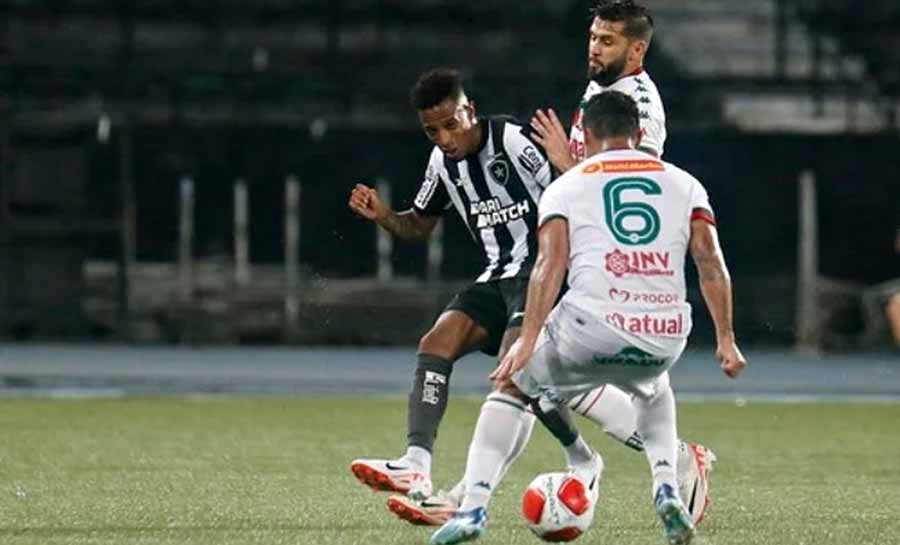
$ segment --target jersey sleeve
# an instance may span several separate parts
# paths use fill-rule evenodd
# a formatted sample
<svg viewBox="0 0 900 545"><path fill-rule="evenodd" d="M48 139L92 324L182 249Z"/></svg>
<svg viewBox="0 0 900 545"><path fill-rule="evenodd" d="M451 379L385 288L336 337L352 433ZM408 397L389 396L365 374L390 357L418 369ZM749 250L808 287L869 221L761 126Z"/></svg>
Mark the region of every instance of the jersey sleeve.
<svg viewBox="0 0 900 545"><path fill-rule="evenodd" d="M539 203L539 218L538 223L539 227L543 225L548 221L557 218L569 219L569 208L563 192L563 184L556 183L550 186L543 194Z"/></svg>
<svg viewBox="0 0 900 545"><path fill-rule="evenodd" d="M547 187L553 179L554 175L549 161L543 148L533 140L531 126L524 126L518 127L510 126L510 130L504 131L504 146L508 154L523 181L527 177L533 179L536 184L543 188Z"/></svg>
<svg viewBox="0 0 900 545"><path fill-rule="evenodd" d="M414 200L413 207L415 211L424 215L437 216L442 215L444 210L451 204L447 189L441 178L440 171L440 155L434 152L431 157L425 173L424 179Z"/></svg>
<svg viewBox="0 0 900 545"><path fill-rule="evenodd" d="M695 178L691 177L691 183L690 204L689 209L691 214L690 219L693 220L698 219L706 221L716 226L715 215L709 199L708 193L701 183Z"/></svg>

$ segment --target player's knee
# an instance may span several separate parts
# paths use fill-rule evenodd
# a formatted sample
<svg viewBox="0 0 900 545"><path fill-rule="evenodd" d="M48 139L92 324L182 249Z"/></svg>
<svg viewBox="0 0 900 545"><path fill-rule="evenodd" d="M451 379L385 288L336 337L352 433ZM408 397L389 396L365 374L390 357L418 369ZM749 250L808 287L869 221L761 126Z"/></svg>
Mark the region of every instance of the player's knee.
<svg viewBox="0 0 900 545"><path fill-rule="evenodd" d="M492 410L500 410L505 411L516 410L524 412L528 412L528 400L518 392L510 390L502 391L498 388L490 393L486 398L482 408L489 408Z"/></svg>
<svg viewBox="0 0 900 545"><path fill-rule="evenodd" d="M459 350L459 342L454 342L450 335L435 328L433 328L421 337L418 346L418 354L429 354L440 357L452 363L457 359Z"/></svg>
<svg viewBox="0 0 900 545"><path fill-rule="evenodd" d="M513 383L508 381L497 387L489 396L489 397L498 393L497 397L506 396L513 398L526 404L529 402L529 398Z"/></svg>

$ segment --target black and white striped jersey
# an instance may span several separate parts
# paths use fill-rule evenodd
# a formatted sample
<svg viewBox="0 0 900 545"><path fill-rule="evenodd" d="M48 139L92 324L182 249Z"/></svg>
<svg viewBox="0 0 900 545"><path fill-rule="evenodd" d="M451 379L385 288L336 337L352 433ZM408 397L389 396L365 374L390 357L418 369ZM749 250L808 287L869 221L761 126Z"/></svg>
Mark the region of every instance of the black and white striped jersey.
<svg viewBox="0 0 900 545"><path fill-rule="evenodd" d="M432 152L422 185L414 201L414 208L419 214L439 215L452 206L457 210L475 240L483 249L487 266L475 282L483 282L504 278L527 277L537 255L537 205L543 191L553 179L552 170L543 149L530 138L531 128L509 117L499 116L479 120L482 127L482 141L478 151L460 160L448 159L437 146Z"/></svg>

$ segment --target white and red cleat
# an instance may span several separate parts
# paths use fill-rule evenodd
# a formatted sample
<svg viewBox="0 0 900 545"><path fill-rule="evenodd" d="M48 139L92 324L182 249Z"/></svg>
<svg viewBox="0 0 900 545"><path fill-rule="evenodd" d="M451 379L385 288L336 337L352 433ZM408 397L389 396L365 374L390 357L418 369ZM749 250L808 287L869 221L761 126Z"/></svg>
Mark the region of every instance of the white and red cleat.
<svg viewBox="0 0 900 545"><path fill-rule="evenodd" d="M358 459L352 462L350 466L351 471L361 483L376 491L397 492L423 498L430 496L432 487L430 477L424 472L402 460Z"/></svg>
<svg viewBox="0 0 900 545"><path fill-rule="evenodd" d="M700 524L712 502L709 492L710 483L709 476L714 464L717 460L715 453L702 445L694 443L682 443L679 449L678 468L678 475L679 493L685 506L691 515L694 525Z"/></svg>
<svg viewBox="0 0 900 545"><path fill-rule="evenodd" d="M397 495L391 496L387 501L387 508L399 518L414 525L429 526L441 526L450 520L459 508L459 502L448 495L439 493L420 501L415 501L405 496Z"/></svg>

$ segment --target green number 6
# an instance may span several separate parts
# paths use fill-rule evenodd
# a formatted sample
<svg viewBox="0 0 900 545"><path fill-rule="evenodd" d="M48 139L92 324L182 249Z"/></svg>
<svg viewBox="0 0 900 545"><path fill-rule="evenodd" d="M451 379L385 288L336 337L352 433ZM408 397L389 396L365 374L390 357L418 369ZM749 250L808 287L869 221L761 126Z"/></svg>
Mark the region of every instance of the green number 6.
<svg viewBox="0 0 900 545"><path fill-rule="evenodd" d="M621 193L627 190L636 190L648 195L658 195L662 193L660 186L652 179L634 177L636 178L618 178L611 181L604 187L605 214L606 222L618 242L628 245L638 245L650 243L657 238L660 230L660 219L656 209L647 203L621 200ZM625 220L631 217L640 217L644 222L641 228L629 228L625 226Z"/></svg>

